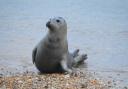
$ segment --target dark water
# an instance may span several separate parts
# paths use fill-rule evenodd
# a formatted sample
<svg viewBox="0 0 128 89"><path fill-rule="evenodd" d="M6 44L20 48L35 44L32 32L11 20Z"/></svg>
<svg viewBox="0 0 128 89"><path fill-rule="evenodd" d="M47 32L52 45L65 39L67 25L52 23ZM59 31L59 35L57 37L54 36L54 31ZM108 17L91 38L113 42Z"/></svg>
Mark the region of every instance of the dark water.
<svg viewBox="0 0 128 89"><path fill-rule="evenodd" d="M69 46L70 52L79 47L82 53L86 52L88 55L88 60L86 61L87 65L87 69L90 71L94 71L98 72L103 76L107 76L111 75L116 78L115 75L121 74L118 77L127 83L128 77L127 78L128 72L128 1L126 0L88 0L76 0L78 1L70 0L62 0L64 1L56 0L50 0L52 1L44 0L0 0L0 69L1 67L0 73L5 74L17 72L22 72L27 70L36 71L35 67L32 63L31 54L33 48L46 33L47 29L45 26L45 24L50 17L59 16L64 17L68 24L68 36Z"/></svg>

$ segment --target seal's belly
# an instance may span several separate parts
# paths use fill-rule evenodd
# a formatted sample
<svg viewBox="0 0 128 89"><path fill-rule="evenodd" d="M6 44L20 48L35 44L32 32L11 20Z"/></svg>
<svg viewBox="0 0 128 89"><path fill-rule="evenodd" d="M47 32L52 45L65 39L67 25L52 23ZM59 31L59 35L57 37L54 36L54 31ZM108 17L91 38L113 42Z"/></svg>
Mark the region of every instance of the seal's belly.
<svg viewBox="0 0 128 89"><path fill-rule="evenodd" d="M60 62L56 60L60 60L58 59L45 59L45 58L37 62L36 67L42 72L52 72L59 71L61 67L60 64Z"/></svg>
<svg viewBox="0 0 128 89"><path fill-rule="evenodd" d="M60 61L62 60L62 56L59 52L58 54L54 52L53 53L49 52L50 53L44 52L40 53L39 55L39 52L37 57L36 60L36 66L40 71L47 72L45 71L49 72L53 71L57 71L60 66Z"/></svg>
<svg viewBox="0 0 128 89"><path fill-rule="evenodd" d="M66 52L65 48L60 46L53 48L50 47L50 48L45 45L44 45L40 47L38 47L37 51L38 49L37 53L36 58L35 62L36 60L36 67L41 71L49 72L52 71L56 71L60 69L60 61L61 61L63 56Z"/></svg>

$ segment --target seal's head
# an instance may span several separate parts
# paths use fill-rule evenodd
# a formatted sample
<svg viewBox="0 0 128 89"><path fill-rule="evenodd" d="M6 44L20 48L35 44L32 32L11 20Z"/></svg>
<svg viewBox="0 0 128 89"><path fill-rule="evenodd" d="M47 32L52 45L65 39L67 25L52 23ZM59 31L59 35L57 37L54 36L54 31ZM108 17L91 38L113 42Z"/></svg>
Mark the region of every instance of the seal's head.
<svg viewBox="0 0 128 89"><path fill-rule="evenodd" d="M46 24L46 25L51 32L58 32L61 33L59 32L63 33L67 32L67 25L65 20L61 17L57 17L50 19Z"/></svg>

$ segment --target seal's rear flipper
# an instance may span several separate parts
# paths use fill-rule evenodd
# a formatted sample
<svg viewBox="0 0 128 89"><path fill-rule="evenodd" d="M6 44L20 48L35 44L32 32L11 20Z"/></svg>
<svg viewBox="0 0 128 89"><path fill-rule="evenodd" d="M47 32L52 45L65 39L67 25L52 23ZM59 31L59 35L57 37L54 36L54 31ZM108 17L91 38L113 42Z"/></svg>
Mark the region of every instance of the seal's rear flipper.
<svg viewBox="0 0 128 89"><path fill-rule="evenodd" d="M87 54L83 54L81 55L80 55L74 58L74 62L75 66L77 64L83 63L87 58Z"/></svg>
<svg viewBox="0 0 128 89"><path fill-rule="evenodd" d="M77 57L79 52L79 49L76 49L72 54L73 58Z"/></svg>

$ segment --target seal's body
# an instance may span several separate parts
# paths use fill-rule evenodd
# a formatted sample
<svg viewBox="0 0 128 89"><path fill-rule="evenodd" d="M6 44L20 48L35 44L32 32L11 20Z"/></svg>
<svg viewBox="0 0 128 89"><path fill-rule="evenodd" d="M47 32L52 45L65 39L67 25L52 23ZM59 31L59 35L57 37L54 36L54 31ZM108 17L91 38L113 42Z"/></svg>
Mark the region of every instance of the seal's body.
<svg viewBox="0 0 128 89"><path fill-rule="evenodd" d="M32 56L33 60L33 64L34 62L37 68L40 72L48 73L57 72L61 72L65 71L69 73L72 73L72 65L80 61L84 61L87 57L87 54L78 56L78 51L80 50L76 50L73 54L69 53L68 49L67 34L67 25L65 21L62 17L57 17L55 18L49 20L51 21L48 21L46 25L49 29L49 31L45 37L40 41L38 45L34 48Z"/></svg>

